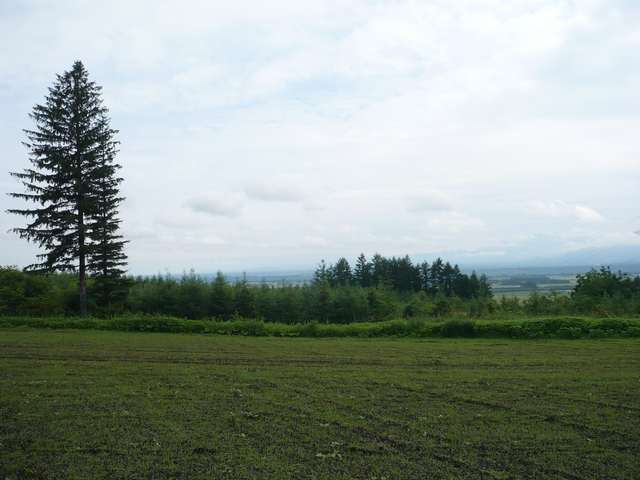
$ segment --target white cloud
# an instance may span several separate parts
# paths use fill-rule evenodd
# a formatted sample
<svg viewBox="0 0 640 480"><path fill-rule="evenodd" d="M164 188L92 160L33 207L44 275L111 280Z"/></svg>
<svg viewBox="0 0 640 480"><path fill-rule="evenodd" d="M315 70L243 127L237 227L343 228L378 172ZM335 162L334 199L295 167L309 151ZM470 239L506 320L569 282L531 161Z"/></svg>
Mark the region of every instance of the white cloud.
<svg viewBox="0 0 640 480"><path fill-rule="evenodd" d="M588 223L593 222L601 222L605 220L604 217L589 207L585 206L568 204L563 201L531 201L529 203L531 211L537 215L548 217L576 217L579 221Z"/></svg>
<svg viewBox="0 0 640 480"><path fill-rule="evenodd" d="M215 216L235 217L239 215L244 204L243 199L231 193L225 193L218 191L208 191L191 198L186 202L186 206L195 212L206 213Z"/></svg>
<svg viewBox="0 0 640 480"><path fill-rule="evenodd" d="M205 236L203 237L187 235L185 238L185 242L190 245L201 246L219 246L224 245L228 242L218 237L214 236Z"/></svg>
<svg viewBox="0 0 640 480"><path fill-rule="evenodd" d="M125 229L126 237L131 240L146 239L153 239L159 237L158 232L154 229L149 227L143 226L137 226L139 227L127 228Z"/></svg>
<svg viewBox="0 0 640 480"><path fill-rule="evenodd" d="M339 227L339 232L342 234L349 236L353 236L361 234L366 233L366 230L361 227L350 225L344 224Z"/></svg>
<svg viewBox="0 0 640 480"><path fill-rule="evenodd" d="M313 247L321 246L323 247L329 245L329 243L325 238L314 236L305 236L302 240L303 245L308 246L315 246Z"/></svg>
<svg viewBox="0 0 640 480"><path fill-rule="evenodd" d="M428 211L451 210L453 203L450 197L440 191L433 189L424 189L414 193L404 195L404 199L407 205L407 210L411 212L422 212Z"/></svg>
<svg viewBox="0 0 640 480"><path fill-rule="evenodd" d="M267 181L255 179L251 179L245 186L245 192L249 198L254 199L268 201L281 201L286 202L303 200L303 194L299 189L292 185L279 183L271 181Z"/></svg>
<svg viewBox="0 0 640 480"><path fill-rule="evenodd" d="M508 253L507 252L503 250L499 250L501 251L485 251L469 252L464 255L464 256L473 257L497 257L504 256Z"/></svg>
<svg viewBox="0 0 640 480"><path fill-rule="evenodd" d="M574 208L575 214L580 221L587 222L601 222L605 220L604 217L590 208L589 207L576 205Z"/></svg>
<svg viewBox="0 0 640 480"><path fill-rule="evenodd" d="M462 213L453 211L454 212L443 212L436 215L428 222L425 228L428 232L441 233L452 233L457 234L469 230L474 230L481 229L486 226L480 218L468 216Z"/></svg>
<svg viewBox="0 0 640 480"><path fill-rule="evenodd" d="M191 218L182 216L168 216L164 215L154 220L154 224L164 227L172 228L177 229L191 229L198 228L202 226L202 222L195 218Z"/></svg>

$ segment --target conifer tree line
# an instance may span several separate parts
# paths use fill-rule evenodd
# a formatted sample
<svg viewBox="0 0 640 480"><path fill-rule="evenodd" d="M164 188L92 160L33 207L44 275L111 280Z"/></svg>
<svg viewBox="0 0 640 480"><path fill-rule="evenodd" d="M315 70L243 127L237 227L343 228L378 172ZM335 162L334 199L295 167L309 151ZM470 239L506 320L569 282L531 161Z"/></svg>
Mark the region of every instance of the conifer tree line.
<svg viewBox="0 0 640 480"><path fill-rule="evenodd" d="M494 295L485 273L479 277L474 270L470 276L462 273L457 264L453 265L438 258L431 264L425 261L419 264L414 264L409 256L386 258L376 252L369 262L361 252L353 269L346 258L342 257L334 264L327 265L322 259L314 274L314 283L328 282L331 287L349 285L364 287L376 286L382 284L388 285L398 292L416 292L423 291L432 297L439 293L443 294L448 297L455 296L467 300L475 298L490 298Z"/></svg>
<svg viewBox="0 0 640 480"><path fill-rule="evenodd" d="M423 290L417 291L396 290L390 281L381 281L378 285L365 287L353 283L331 284L327 278L297 285L287 284L249 283L245 277L230 280L220 271L211 282L190 271L177 278L169 274L123 279L122 295L112 298L108 305L100 304L94 277L89 277L87 285L89 313L97 317L128 314L160 315L192 319L232 320L241 318L293 324L310 322L337 323L373 322L399 318L420 319L453 317L486 318L494 316L581 315L606 316L640 315L640 276L632 277L603 267L577 276L577 283L570 296L551 291L543 293L535 289L524 300L514 296L462 298L454 293L448 297L443 289L432 295ZM68 273L45 276L21 271L14 267L0 267L0 315L19 315L46 316L58 314L78 315L78 299L77 295L78 275Z"/></svg>
<svg viewBox="0 0 640 480"><path fill-rule="evenodd" d="M126 313L171 316L180 318L230 320L238 318L261 319L266 321L293 324L310 322L337 323L371 322L425 316L444 316L472 309L475 316L497 310L497 304L490 298L464 300L454 295L447 297L443 291L431 297L424 291L398 291L390 282L380 281L378 285L365 287L349 283L332 285L327 279L295 284L249 283L245 276L232 280L219 271L211 282L192 271L176 277L169 274L135 278L127 277L123 279L125 294L103 306L97 302L98 292L94 278L89 276L87 284L89 313L95 316L107 316ZM20 271L15 267L0 267L0 315L26 315L77 314L77 274L59 274L44 276Z"/></svg>
<svg viewBox="0 0 640 480"><path fill-rule="evenodd" d="M165 274L137 280L131 289L127 300L128 308L135 312L168 314L196 319L210 317L229 319L234 317L255 318L284 323L302 323L310 321L345 323L388 320L399 317L440 316L472 309L474 316L498 310L487 276L473 273L469 276L460 272L459 267L439 258L430 265L427 261L415 266L408 255L400 258L386 258L376 253L369 263L362 253L353 272L346 258L341 258L332 266L321 260L310 283L291 285L250 284L245 277L232 282L220 271L212 282L207 282L193 272L185 273L179 280Z"/></svg>

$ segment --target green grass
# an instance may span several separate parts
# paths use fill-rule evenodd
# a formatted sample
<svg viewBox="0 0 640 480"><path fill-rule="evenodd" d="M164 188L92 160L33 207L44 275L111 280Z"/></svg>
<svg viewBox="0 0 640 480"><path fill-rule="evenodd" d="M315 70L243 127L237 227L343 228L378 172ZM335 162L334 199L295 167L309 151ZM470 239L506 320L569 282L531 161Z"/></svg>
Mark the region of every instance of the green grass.
<svg viewBox="0 0 640 480"><path fill-rule="evenodd" d="M331 339L275 338L57 330L0 330L0 479L156 478L287 479L438 479L640 479L640 342L636 339L578 340L402 339Z"/></svg>

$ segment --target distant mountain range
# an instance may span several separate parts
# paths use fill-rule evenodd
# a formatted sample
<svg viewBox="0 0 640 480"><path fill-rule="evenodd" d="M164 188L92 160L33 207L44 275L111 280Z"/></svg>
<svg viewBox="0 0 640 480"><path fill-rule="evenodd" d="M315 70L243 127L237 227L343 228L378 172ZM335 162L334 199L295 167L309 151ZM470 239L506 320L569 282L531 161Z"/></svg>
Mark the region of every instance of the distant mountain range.
<svg viewBox="0 0 640 480"><path fill-rule="evenodd" d="M559 275L561 271L570 274L583 273L594 267L598 269L602 266L610 266L613 271L621 270L630 274L640 274L640 245L617 245L612 247L594 248L585 248L549 256L535 255L527 255L526 249L521 251L507 252L503 255L474 255L467 252L455 252L443 253L441 257L444 260L457 263L463 271L475 270L485 272L489 270L508 270L529 271L533 274L552 274Z"/></svg>

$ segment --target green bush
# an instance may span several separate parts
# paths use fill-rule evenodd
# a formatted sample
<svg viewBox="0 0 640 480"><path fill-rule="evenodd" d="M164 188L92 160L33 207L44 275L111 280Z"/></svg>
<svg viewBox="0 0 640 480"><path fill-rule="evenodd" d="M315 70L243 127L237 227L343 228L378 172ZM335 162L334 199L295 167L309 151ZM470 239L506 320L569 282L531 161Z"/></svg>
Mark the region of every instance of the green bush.
<svg viewBox="0 0 640 480"><path fill-rule="evenodd" d="M500 308L503 312L516 313L521 312L522 308L519 300L515 295L509 298L504 295L500 296Z"/></svg>
<svg viewBox="0 0 640 480"><path fill-rule="evenodd" d="M581 328L577 327L562 327L557 330L556 337L564 339L577 339L581 337L583 332Z"/></svg>
<svg viewBox="0 0 640 480"><path fill-rule="evenodd" d="M309 322L298 327L296 330L300 336L309 337L318 337L318 322L314 320L314 321Z"/></svg>
<svg viewBox="0 0 640 480"><path fill-rule="evenodd" d="M381 322L338 324L311 322L291 325L264 321L260 319L247 319L234 315L231 320L219 321L214 319L200 320L189 320L172 317L137 314L106 319L69 317L51 317L45 318L0 316L0 328L94 329L137 332L196 333L255 336L294 336L315 338L340 337L408 337L420 338L439 335L448 338L494 337L509 338L578 338L585 336L592 338L625 337L640 337L640 318L612 318L590 319L566 317L541 318L522 320L483 320L477 321L466 318L451 319L445 322L435 321L422 318L400 319Z"/></svg>
<svg viewBox="0 0 640 480"><path fill-rule="evenodd" d="M640 327L630 327L626 330L625 334L630 337L640 337Z"/></svg>
<svg viewBox="0 0 640 480"><path fill-rule="evenodd" d="M444 338L472 338L476 335L475 326L475 322L468 320L453 319L444 323L441 328L441 333Z"/></svg>
<svg viewBox="0 0 640 480"><path fill-rule="evenodd" d="M591 329L589 332L589 338L594 339L606 338L607 337L611 335L606 331L601 329Z"/></svg>
<svg viewBox="0 0 640 480"><path fill-rule="evenodd" d="M596 320L599 327L604 330L608 330L619 334L625 331L629 328L629 322L623 319L611 318L605 318Z"/></svg>
<svg viewBox="0 0 640 480"><path fill-rule="evenodd" d="M378 333L383 336L398 337L402 337L407 335L408 331L408 324L406 320L400 320L398 319L380 323Z"/></svg>
<svg viewBox="0 0 640 480"><path fill-rule="evenodd" d="M493 315L497 312L499 308L498 304L495 300L487 298L481 298L477 299L472 299L468 301L469 316L473 318L481 318Z"/></svg>
<svg viewBox="0 0 640 480"><path fill-rule="evenodd" d="M435 334L439 333L441 328L441 324L433 321L428 321L424 318L410 318L406 320L407 326L407 334L412 337L424 337Z"/></svg>
<svg viewBox="0 0 640 480"><path fill-rule="evenodd" d="M503 321L483 321L475 323L475 331L477 336L488 337L502 337L517 338L525 336L525 333L522 328L522 321L516 320L505 320Z"/></svg>
<svg viewBox="0 0 640 480"><path fill-rule="evenodd" d="M581 318L565 317L554 317L550 318L543 318L539 319L525 320L522 322L522 326L525 336L532 338L539 338L556 336L561 328L577 328L586 334L588 331L589 324L587 320Z"/></svg>

